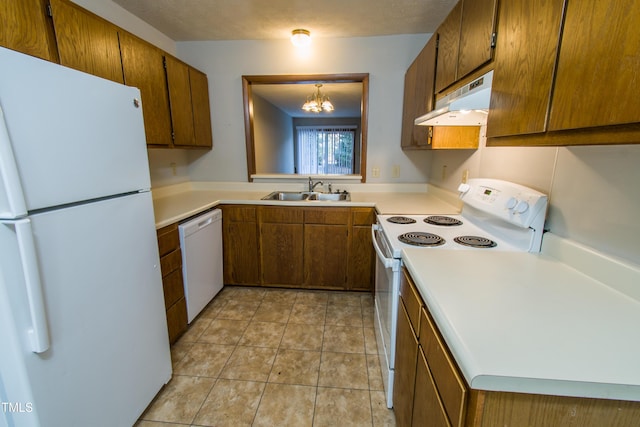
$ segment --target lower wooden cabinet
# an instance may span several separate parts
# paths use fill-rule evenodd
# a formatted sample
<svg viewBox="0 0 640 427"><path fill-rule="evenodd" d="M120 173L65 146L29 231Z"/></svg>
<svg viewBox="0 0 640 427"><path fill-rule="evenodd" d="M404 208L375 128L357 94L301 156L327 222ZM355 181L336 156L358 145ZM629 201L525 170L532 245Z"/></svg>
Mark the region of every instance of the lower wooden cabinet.
<svg viewBox="0 0 640 427"><path fill-rule="evenodd" d="M372 291L375 261L370 228L375 219L374 208L352 207L324 207L223 205L224 278L225 284L254 285L297 288Z"/></svg>
<svg viewBox="0 0 640 427"><path fill-rule="evenodd" d="M167 324L170 343L174 343L187 329L187 315L182 273L182 256L180 248L179 236L177 223L162 228L157 231L161 270L162 274L164 296L167 320Z"/></svg>
<svg viewBox="0 0 640 427"><path fill-rule="evenodd" d="M304 219L303 210L297 207L292 208L271 206L262 206L258 208L260 237L261 269L261 284L267 286L301 287L303 280L304 253L303 238L303 223Z"/></svg>
<svg viewBox="0 0 640 427"><path fill-rule="evenodd" d="M397 335L396 342L396 360L395 375L393 393L393 405L397 426L411 426L414 403L414 392L416 380L416 365L418 353L418 341L403 303L399 301L398 308Z"/></svg>
<svg viewBox="0 0 640 427"><path fill-rule="evenodd" d="M461 427L465 425L465 412L467 407L468 389L435 326L409 274L405 268L401 282L398 315L396 351L396 368L393 403L398 426L456 426Z"/></svg>
<svg viewBox="0 0 640 427"><path fill-rule="evenodd" d="M250 205L221 205L223 216L223 271L225 284L244 285L259 285L261 281L260 276L260 263L259 240L257 217L257 207Z"/></svg>

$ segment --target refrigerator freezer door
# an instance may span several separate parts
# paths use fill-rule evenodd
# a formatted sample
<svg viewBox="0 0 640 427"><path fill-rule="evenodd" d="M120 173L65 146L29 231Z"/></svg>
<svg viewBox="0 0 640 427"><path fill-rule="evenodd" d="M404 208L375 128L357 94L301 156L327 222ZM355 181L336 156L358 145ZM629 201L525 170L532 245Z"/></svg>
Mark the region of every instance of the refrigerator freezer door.
<svg viewBox="0 0 640 427"><path fill-rule="evenodd" d="M150 192L145 192L36 214L29 217L35 244L50 338L50 349L40 354L32 352L29 332L31 321L27 308L28 301L16 248L18 244L14 225L9 221L0 222L0 296L7 296L0 308L9 310L14 329L2 331L3 337L0 377L2 383L2 401L32 403L32 411L0 414L12 418L16 425L28 424L34 417L38 417L42 425L82 425L103 426L132 425L172 374L162 286ZM14 378L27 377L27 384Z"/></svg>
<svg viewBox="0 0 640 427"><path fill-rule="evenodd" d="M4 123L13 150L1 150L3 154L12 151L28 211L150 188L150 182L142 112L139 90L0 47L0 106L4 114ZM0 169L1 192L10 193L16 184L4 179L6 172ZM4 197L0 196L0 212L11 211ZM4 168L7 159L2 160L0 168ZM14 215L2 215L10 218L22 215Z"/></svg>

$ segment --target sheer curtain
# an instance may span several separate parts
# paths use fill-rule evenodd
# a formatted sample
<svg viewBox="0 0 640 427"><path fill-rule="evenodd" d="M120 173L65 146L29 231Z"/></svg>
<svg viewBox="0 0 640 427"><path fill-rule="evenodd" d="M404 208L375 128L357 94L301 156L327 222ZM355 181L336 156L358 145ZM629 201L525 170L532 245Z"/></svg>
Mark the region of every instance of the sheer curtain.
<svg viewBox="0 0 640 427"><path fill-rule="evenodd" d="M340 127L332 126L298 126L296 129L298 138L297 148L298 174L353 174L355 132L355 126L344 126Z"/></svg>

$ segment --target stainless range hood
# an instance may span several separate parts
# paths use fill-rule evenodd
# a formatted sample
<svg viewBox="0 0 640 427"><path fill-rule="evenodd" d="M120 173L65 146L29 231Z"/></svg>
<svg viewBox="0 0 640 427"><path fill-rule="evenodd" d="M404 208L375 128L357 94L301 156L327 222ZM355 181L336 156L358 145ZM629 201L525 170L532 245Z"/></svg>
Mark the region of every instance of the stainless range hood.
<svg viewBox="0 0 640 427"><path fill-rule="evenodd" d="M436 108L432 111L414 120L415 125L432 126L478 126L486 124L487 117L490 99L493 69L483 76L443 97L436 102Z"/></svg>

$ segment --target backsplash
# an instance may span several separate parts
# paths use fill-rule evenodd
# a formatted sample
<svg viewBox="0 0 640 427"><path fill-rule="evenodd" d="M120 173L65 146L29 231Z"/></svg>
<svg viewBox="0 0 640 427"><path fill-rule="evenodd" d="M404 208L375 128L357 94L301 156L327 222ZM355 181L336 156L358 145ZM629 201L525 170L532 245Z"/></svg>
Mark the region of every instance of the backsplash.
<svg viewBox="0 0 640 427"><path fill-rule="evenodd" d="M640 182L640 145L552 147L485 147L485 138L481 138L479 150L449 151L433 151L429 183L451 191L455 191L465 170L469 170L469 176L504 179L531 187L550 195L550 205L545 228L563 237L571 239L612 255L640 264L640 200L638 186Z"/></svg>

